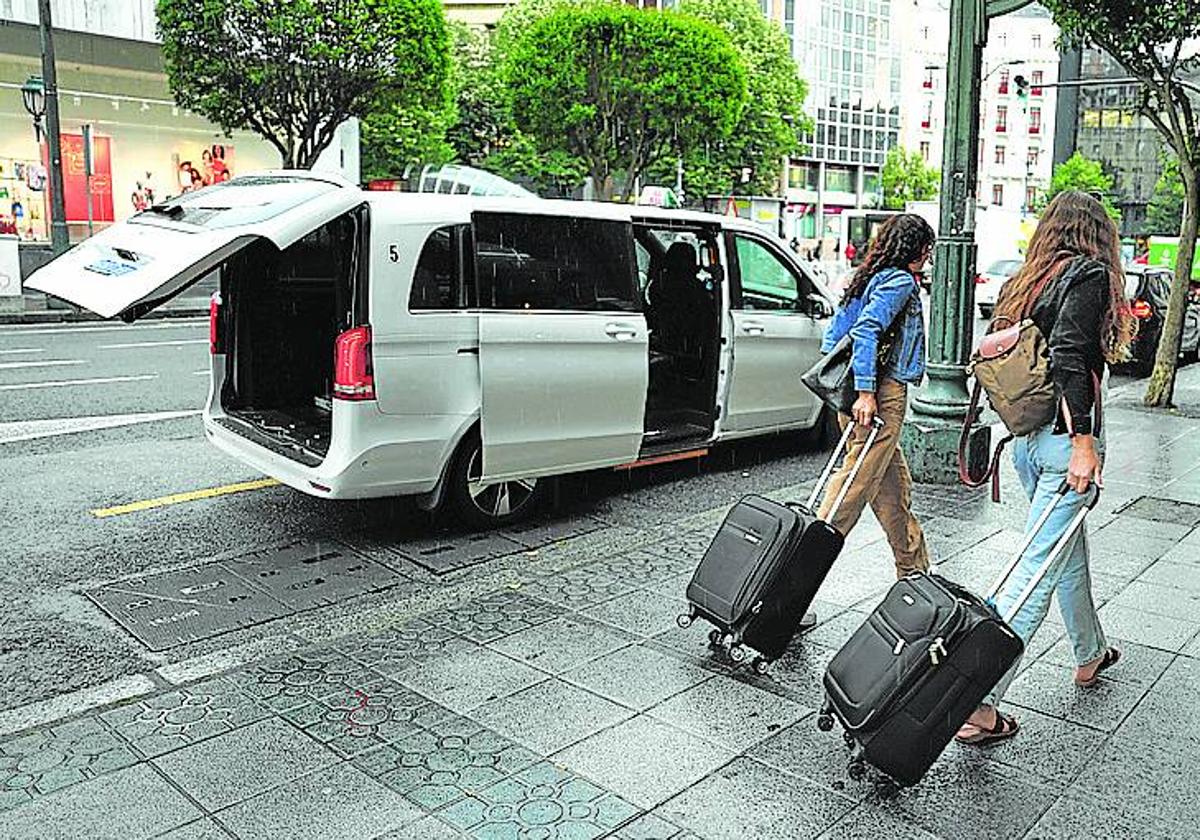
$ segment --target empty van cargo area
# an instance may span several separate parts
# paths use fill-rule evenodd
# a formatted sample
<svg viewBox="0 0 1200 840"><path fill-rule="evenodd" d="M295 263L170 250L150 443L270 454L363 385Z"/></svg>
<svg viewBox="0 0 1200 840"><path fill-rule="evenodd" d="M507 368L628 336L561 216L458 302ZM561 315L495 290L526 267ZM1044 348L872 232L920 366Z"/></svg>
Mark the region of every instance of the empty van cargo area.
<svg viewBox="0 0 1200 840"><path fill-rule="evenodd" d="M233 256L222 268L221 301L217 327L218 343L226 355L226 377L221 396L222 407L233 420L222 425L305 464L318 465L328 452L331 437L335 339L340 333L365 320L362 283L358 282L365 220L358 210L333 220L282 251L264 240Z"/></svg>

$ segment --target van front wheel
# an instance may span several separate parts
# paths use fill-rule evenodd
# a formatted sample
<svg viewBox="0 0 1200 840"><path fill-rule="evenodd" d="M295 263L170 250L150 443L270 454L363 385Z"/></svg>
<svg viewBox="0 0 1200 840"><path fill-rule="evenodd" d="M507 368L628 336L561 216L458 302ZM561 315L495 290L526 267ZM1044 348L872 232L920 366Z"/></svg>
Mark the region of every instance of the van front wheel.
<svg viewBox="0 0 1200 840"><path fill-rule="evenodd" d="M459 453L450 476L449 499L452 510L464 523L473 528L494 528L526 517L537 507L542 498L547 482L535 478L506 481L488 485L482 482L482 449L478 437L466 442Z"/></svg>

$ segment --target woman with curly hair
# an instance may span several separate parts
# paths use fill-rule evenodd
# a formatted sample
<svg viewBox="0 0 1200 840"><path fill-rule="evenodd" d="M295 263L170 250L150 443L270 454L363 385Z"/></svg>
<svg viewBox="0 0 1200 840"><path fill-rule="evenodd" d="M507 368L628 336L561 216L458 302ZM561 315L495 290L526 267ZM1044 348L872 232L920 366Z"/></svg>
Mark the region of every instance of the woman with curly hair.
<svg viewBox="0 0 1200 840"><path fill-rule="evenodd" d="M925 328L917 276L930 257L935 239L934 231L924 219L911 213L891 217L883 224L845 290L841 304L823 339L822 352L829 352L848 333L852 343L852 370L858 397L853 406L853 417L838 417L843 430L851 422L856 423L844 461L830 479L819 514L847 536L868 504L883 528L893 552L897 577L929 568L929 556L924 534L911 509L912 480L899 440L907 408L907 386L921 383L925 372ZM871 424L877 415L883 425L835 516L828 514L865 445Z"/></svg>
<svg viewBox="0 0 1200 840"><path fill-rule="evenodd" d="M1091 483L1101 484L1103 444L1092 417L1107 364L1123 359L1134 336L1136 323L1126 302L1118 231L1098 200L1081 192L1068 190L1051 201L1031 239L1024 267L1003 286L996 307L997 322L1018 323L1031 318L1049 345L1049 371L1058 404L1056 416L1041 429L1015 439L1013 461L1031 504L1025 529L1033 529L1065 480L1071 491L1055 507L995 600L997 612L1006 615L1062 538L1084 503ZM1081 528L1011 621L1012 629L1027 645L1047 615L1051 596L1056 593L1077 666L1073 679L1080 688L1094 687L1103 671L1118 661L1121 653L1107 643L1097 615L1091 588L1087 531ZM1016 663L960 730L956 738L964 744L986 744L1010 737L1018 731L1017 720L995 708L1018 671Z"/></svg>

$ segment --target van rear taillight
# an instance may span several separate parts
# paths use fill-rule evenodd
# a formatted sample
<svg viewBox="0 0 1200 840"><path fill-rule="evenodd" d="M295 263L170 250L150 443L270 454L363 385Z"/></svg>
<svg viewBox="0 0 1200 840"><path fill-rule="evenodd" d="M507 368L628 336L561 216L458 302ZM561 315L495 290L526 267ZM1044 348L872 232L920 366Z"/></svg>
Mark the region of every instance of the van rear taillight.
<svg viewBox="0 0 1200 840"><path fill-rule="evenodd" d="M371 347L371 328L367 326L359 326L346 331L339 335L335 342L335 350L333 396L338 399L358 401L375 399L375 393Z"/></svg>
<svg viewBox="0 0 1200 840"><path fill-rule="evenodd" d="M210 354L215 355L221 352L219 329L220 308L222 301L219 292L215 292L210 296L209 317Z"/></svg>

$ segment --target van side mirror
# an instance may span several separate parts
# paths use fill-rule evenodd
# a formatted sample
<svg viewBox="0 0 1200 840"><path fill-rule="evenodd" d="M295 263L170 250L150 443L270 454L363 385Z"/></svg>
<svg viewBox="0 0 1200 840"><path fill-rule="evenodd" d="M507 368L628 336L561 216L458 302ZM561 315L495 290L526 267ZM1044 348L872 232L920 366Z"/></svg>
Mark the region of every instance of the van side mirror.
<svg viewBox="0 0 1200 840"><path fill-rule="evenodd" d="M810 293L807 297L808 305L808 314L816 318L831 318L834 314L834 309L827 299L817 293Z"/></svg>

